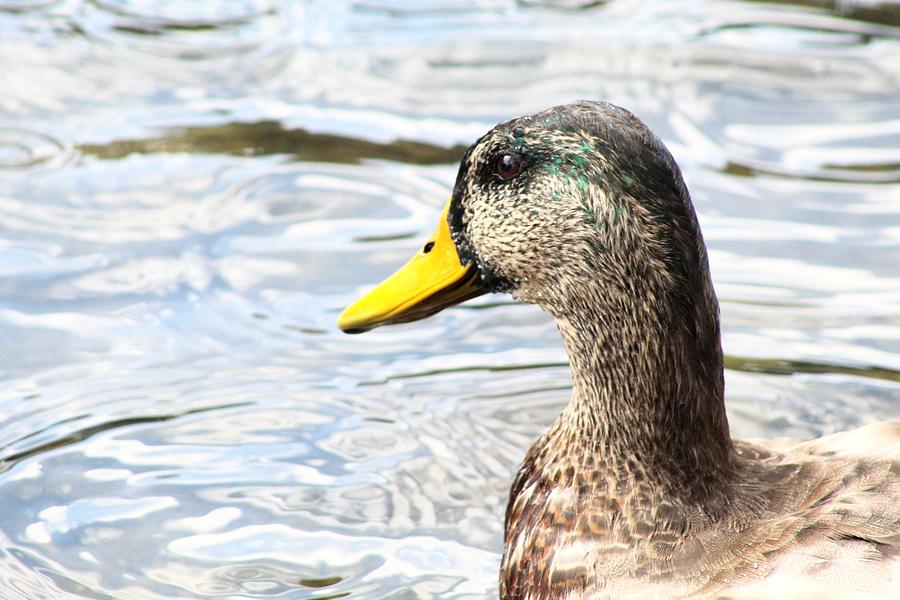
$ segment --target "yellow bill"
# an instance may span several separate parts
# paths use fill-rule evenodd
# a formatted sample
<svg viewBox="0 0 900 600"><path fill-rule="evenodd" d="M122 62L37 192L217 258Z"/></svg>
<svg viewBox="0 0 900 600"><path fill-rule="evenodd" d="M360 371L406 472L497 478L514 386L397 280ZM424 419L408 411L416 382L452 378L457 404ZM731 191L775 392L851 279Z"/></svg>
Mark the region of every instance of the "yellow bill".
<svg viewBox="0 0 900 600"><path fill-rule="evenodd" d="M450 205L448 200L437 227L429 240L415 256L396 272L342 312L338 319L338 327L346 333L359 333L381 325L409 322L425 318L443 309L485 293L485 289L480 285L477 268L472 264L462 265L455 245L452 239L447 218Z"/></svg>

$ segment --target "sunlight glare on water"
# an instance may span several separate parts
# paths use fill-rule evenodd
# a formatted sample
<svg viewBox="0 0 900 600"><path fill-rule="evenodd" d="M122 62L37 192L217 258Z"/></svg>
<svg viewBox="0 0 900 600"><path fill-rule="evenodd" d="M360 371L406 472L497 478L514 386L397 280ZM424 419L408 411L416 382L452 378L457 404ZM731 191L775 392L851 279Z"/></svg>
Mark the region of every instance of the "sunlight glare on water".
<svg viewBox="0 0 900 600"><path fill-rule="evenodd" d="M501 296L484 297L417 323L346 337L334 325L339 310L411 256L431 230L453 183L462 149L500 120L581 98L607 99L631 109L654 127L681 164L704 229L723 317L728 409L734 435L810 437L897 415L900 390L900 6L857 3L453 1L409 2L57 0L0 0L0 249L0 505L0 598L472 598L495 597L506 490L525 450L567 401L570 383L565 354L549 315Z"/></svg>

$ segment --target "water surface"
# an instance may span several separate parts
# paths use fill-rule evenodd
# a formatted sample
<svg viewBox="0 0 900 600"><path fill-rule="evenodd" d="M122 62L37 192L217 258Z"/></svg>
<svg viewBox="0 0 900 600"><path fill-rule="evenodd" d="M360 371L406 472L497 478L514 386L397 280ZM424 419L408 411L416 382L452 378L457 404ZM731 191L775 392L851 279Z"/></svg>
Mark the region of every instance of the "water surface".
<svg viewBox="0 0 900 600"><path fill-rule="evenodd" d="M898 415L900 398L900 8L897 4L481 1L400 2L65 0L0 0L0 362L0 598L477 598L494 597L506 490L525 449L567 401L570 378L555 326L545 313L502 297L484 297L419 323L347 337L333 327L339 309L406 259L430 231L449 192L463 148L499 120L581 98L609 99L636 111L665 139L684 170L703 226L723 316L729 418L735 435L810 437Z"/></svg>

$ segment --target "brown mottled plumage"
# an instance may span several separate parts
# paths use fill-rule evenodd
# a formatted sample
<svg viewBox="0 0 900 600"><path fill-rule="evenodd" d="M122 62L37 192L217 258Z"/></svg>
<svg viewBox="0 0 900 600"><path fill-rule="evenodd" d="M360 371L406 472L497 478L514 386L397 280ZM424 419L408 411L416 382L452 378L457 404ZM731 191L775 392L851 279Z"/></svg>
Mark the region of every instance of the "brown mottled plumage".
<svg viewBox="0 0 900 600"><path fill-rule="evenodd" d="M900 598L900 422L876 425L804 443L732 441L724 408L724 382L718 311L700 228L678 167L659 139L631 113L607 103L579 102L500 124L470 147L462 161L447 216L460 261L476 265L482 286L539 305L556 317L572 367L573 391L569 405L530 449L509 493L500 586L502 600L632 598Z"/></svg>
<svg viewBox="0 0 900 600"><path fill-rule="evenodd" d="M490 285L542 306L556 317L572 364L574 387L570 404L528 453L510 492L501 578L502 599L664 597L726 593L755 594L750 585L772 575L794 583L807 576L828 592L900 594L900 423L876 428L884 456L861 457L834 449L829 439L774 450L730 440L723 402L723 366L716 301L701 233L678 167L660 141L635 116L613 105L583 102L501 124L472 146L463 160L451 204L451 229L463 259L474 260ZM501 182L491 170L497 155L516 152L526 167L514 178Z"/></svg>

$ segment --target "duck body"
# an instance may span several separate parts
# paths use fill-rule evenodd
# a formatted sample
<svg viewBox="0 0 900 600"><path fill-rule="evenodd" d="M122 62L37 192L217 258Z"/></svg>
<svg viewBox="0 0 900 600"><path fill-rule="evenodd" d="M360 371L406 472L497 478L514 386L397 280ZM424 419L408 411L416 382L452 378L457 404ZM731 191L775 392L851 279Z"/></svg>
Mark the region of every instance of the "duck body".
<svg viewBox="0 0 900 600"><path fill-rule="evenodd" d="M519 300L538 304L556 318L572 368L573 389L569 404L529 451L509 493L500 579L502 600L721 597L900 597L900 423L874 425L845 435L802 443L732 441L724 406L724 379L718 308L700 228L678 166L660 140L631 113L608 103L578 102L500 124L471 146L462 160L453 193L434 236L407 265L343 313L338 324L347 332L418 319L486 291L509 291Z"/></svg>
<svg viewBox="0 0 900 600"><path fill-rule="evenodd" d="M900 423L875 424L820 440L761 445L734 441L739 475L730 483L729 498L720 505L673 502L671 494L648 481L638 468L635 473L610 472L598 452L584 451L577 458L554 456L558 423L530 449L512 487L506 517L504 553L501 571L501 599L704 598L900 598L900 524L896 516L899 499L897 480L900 474Z"/></svg>

